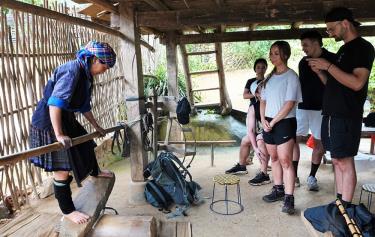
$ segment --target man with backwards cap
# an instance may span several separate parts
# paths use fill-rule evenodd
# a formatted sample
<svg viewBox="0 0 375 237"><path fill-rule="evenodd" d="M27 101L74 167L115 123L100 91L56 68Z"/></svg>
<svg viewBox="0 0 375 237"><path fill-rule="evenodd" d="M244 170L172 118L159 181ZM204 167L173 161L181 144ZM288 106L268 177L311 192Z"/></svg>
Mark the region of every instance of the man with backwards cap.
<svg viewBox="0 0 375 237"><path fill-rule="evenodd" d="M93 140L72 147L71 137L77 137L87 134L86 130L82 127L76 119L74 113L79 111L101 135L105 135L105 130L98 125L92 113L90 104L93 87L93 76L101 74L113 67L116 61L116 55L112 48L106 43L91 41L77 52L76 59L68 62L56 68L52 76L45 87L43 97L39 102L33 115L30 130L29 140L30 148L34 148L50 144L55 142L59 142L63 145L65 149L58 151L31 157L30 160L34 165L43 169L47 172L54 172L54 192L60 208L65 217L77 224L88 222L89 216L84 213L77 211L72 200L70 185L73 177L68 174L72 170L78 185L89 175L96 176L113 176L108 172L103 172L99 170L95 155L94 148L96 145Z"/></svg>
<svg viewBox="0 0 375 237"><path fill-rule="evenodd" d="M337 197L340 198L345 206L351 203L357 182L354 158L358 151L361 135L361 131L363 111L363 106L367 95L368 81L374 58L374 47L366 40L360 37L356 28L361 24L354 20L352 13L349 9L342 7L337 7L328 12L325 18L327 33L337 41L343 40L345 44L337 52L335 61L330 62L322 58L314 58L308 59L310 67L315 71L326 86L323 99L323 105L322 112L323 116L321 137L324 148L330 151L334 168L336 181Z"/></svg>

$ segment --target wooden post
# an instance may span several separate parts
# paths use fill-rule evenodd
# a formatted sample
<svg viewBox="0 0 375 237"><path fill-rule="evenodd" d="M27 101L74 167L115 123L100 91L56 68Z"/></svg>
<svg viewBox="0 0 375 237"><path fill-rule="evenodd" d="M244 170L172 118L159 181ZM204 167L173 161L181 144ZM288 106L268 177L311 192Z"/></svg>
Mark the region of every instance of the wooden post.
<svg viewBox="0 0 375 237"><path fill-rule="evenodd" d="M177 35L173 32L169 32L167 33L166 48L167 65L168 87L168 96L173 96L179 99L178 82L178 71L177 64L178 66L177 57L177 45L175 40ZM168 139L177 140L179 140L179 130L177 124L173 123L171 123L171 130ZM173 112L169 112L169 116L172 117L176 117L176 114L174 110ZM173 121L172 119L171 122Z"/></svg>
<svg viewBox="0 0 375 237"><path fill-rule="evenodd" d="M211 167L215 166L214 165L214 145L212 142L211 147Z"/></svg>
<svg viewBox="0 0 375 237"><path fill-rule="evenodd" d="M196 114L197 113L196 109L194 105L194 95L192 90L192 86L190 73L188 57L185 44L180 44L180 48L182 56L182 61L184 69L184 73L186 81L186 94L192 109L192 114Z"/></svg>
<svg viewBox="0 0 375 237"><path fill-rule="evenodd" d="M225 80L225 76L223 63L222 56L222 47L221 43L215 43L216 57L217 66L218 70L220 93L220 101L221 107L222 109L221 114L225 115L231 112L232 107L228 92L227 91ZM222 27L218 27L218 33L222 33Z"/></svg>
<svg viewBox="0 0 375 237"><path fill-rule="evenodd" d="M119 7L120 17L120 32L134 41L134 45L130 44L126 41L122 41L121 48L122 48L120 57L123 57L123 61L124 74L126 82L126 88L124 97L132 96L133 97L143 97L144 95L143 75L142 68L140 42L140 35L138 29L134 23L134 9L125 3L121 2ZM131 154L131 179L135 182L144 182L143 172L144 168L147 164L147 155L143 148L141 126L139 122L130 127L131 140L130 138ZM138 100L136 101L127 101L126 105L128 120L129 122L137 120L145 111L145 104L143 100ZM135 54L135 59L133 59Z"/></svg>
<svg viewBox="0 0 375 237"><path fill-rule="evenodd" d="M167 35L166 49L167 63L168 86L168 95L171 96L175 96L178 98L179 94L178 93L178 80L177 75L178 77L177 58L177 45L175 40L176 36L177 35L173 32L168 32Z"/></svg>

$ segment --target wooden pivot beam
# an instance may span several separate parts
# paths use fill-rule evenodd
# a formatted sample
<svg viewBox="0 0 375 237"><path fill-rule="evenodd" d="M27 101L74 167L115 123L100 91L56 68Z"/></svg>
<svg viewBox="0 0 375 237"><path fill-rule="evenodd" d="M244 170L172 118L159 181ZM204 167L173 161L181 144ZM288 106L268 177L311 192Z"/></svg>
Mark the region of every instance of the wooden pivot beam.
<svg viewBox="0 0 375 237"><path fill-rule="evenodd" d="M215 54L217 52L215 51L206 51L204 52L192 52L185 54L188 56L203 55L211 54Z"/></svg>
<svg viewBox="0 0 375 237"><path fill-rule="evenodd" d="M255 41L268 40L291 39L299 39L300 35L304 32L310 30L316 30L321 33L323 37L327 38L328 36L326 33L326 28L305 28L301 29L277 30L266 30L252 31L232 32L214 33L196 34L182 35L178 35L176 40L180 44L199 44L204 43L227 42ZM361 36L375 36L375 26L360 26L358 30Z"/></svg>
<svg viewBox="0 0 375 237"><path fill-rule="evenodd" d="M77 210L82 212L90 216L88 223L78 225L65 218L61 222L59 234L61 236L86 236L91 231L93 226L96 222L100 214L105 207L110 194L111 194L115 181L114 173L112 178L104 177L96 177L98 178L91 177L83 183L83 187L79 191L78 195L74 199L74 204Z"/></svg>
<svg viewBox="0 0 375 237"><path fill-rule="evenodd" d="M218 70L208 70L206 71L200 71L194 72L190 72L190 75L200 75L205 74L218 73Z"/></svg>
<svg viewBox="0 0 375 237"><path fill-rule="evenodd" d="M194 92L205 91L215 90L219 90L221 88L217 87L214 87L216 88L207 88L199 89L195 89L191 90Z"/></svg>

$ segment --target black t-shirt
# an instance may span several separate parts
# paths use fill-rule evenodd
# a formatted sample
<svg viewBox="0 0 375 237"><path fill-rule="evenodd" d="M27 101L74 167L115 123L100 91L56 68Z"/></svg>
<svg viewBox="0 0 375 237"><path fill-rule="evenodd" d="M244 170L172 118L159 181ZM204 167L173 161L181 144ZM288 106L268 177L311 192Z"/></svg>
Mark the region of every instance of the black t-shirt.
<svg viewBox="0 0 375 237"><path fill-rule="evenodd" d="M329 74L323 99L323 115L348 118L357 118L363 116L363 106L367 95L368 85L368 80L360 91L355 91L347 87L340 83ZM334 64L345 72L352 73L355 68L365 68L371 71L372 66L374 59L374 47L367 41L360 37L358 37L343 45L336 54L337 58Z"/></svg>
<svg viewBox="0 0 375 237"><path fill-rule="evenodd" d="M310 110L322 110L323 97L325 85L321 81L317 74L313 71L306 60L309 57L303 57L299 63L299 78L301 87L303 102L299 103L298 106L299 109ZM323 48L320 57L324 58L333 63L335 62L335 54L330 52Z"/></svg>
<svg viewBox="0 0 375 237"><path fill-rule="evenodd" d="M250 89L251 85L255 80L256 82L256 78L251 78L253 79L248 79L248 80L245 86L245 89L248 89L249 93L250 94L251 94ZM250 99L250 105L248 106L251 106L256 103L256 101L255 97L251 98Z"/></svg>

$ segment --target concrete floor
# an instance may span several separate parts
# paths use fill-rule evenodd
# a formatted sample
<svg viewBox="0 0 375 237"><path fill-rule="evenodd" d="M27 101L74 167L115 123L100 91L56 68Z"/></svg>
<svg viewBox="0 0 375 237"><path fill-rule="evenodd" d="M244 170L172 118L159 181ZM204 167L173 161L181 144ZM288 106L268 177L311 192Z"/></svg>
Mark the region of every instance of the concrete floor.
<svg viewBox="0 0 375 237"><path fill-rule="evenodd" d="M290 237L297 236L308 236L307 232L300 218L300 212L306 208L329 203L335 199L333 181L332 165L321 165L317 175L318 180L321 188L319 192L310 192L306 190L306 179L310 169L310 163L308 159L311 150L302 144L301 149L302 154L299 171L299 176L301 180L301 187L296 189L295 194L295 203L297 212L294 216L289 216L281 212L282 202L278 202L270 204L263 202L261 197L270 191L272 184L257 187L251 186L246 182L257 173L258 162L248 167L249 174L240 176L240 182L242 198L244 209L242 213L232 216L221 216L210 211L209 206L212 193L212 177L217 174L221 174L238 160L238 147L220 147L215 149L215 166L210 168L210 162L209 149L205 148L200 148L191 168L192 178L203 187L201 194L207 202L199 206L189 209L187 217L180 217L171 219L175 221L189 221L192 223L193 235L197 237L224 236L286 236ZM111 167L116 174L116 181L114 189L108 202L108 206L114 207L123 215L152 215L161 220L166 220L164 215L155 208L149 205L143 206L131 206L127 204L127 195L128 185L130 178L130 168L128 159L117 163ZM354 202L358 202L361 184L368 182L373 182L375 167L374 161L362 161L358 161L358 183ZM364 151L368 151L369 147L369 140L363 140L360 150ZM219 191L220 187L218 187L218 197L224 193ZM235 190L228 190L233 194Z"/></svg>
<svg viewBox="0 0 375 237"><path fill-rule="evenodd" d="M225 170L234 165L238 160L239 147L219 147L215 149L215 166L210 168L210 148L199 148L198 153L190 169L194 180L202 186L201 196L206 200L202 205L190 208L187 217L179 217L170 220L175 221L188 221L192 222L193 237L229 237L259 236L280 237L309 236L300 218L300 212L309 207L327 204L335 199L333 181L332 165L321 165L317 177L321 188L319 192L310 192L306 190L306 179L310 169L309 157L312 150L301 144L301 160L298 173L301 181L301 187L295 190L295 202L297 213L291 216L281 212L282 202L278 202L270 204L263 201L261 197L270 191L272 184L257 187L251 186L247 183L249 179L254 177L259 167L258 161L255 160L253 165L247 167L250 174L240 176L240 184L244 211L239 214L231 216L224 216L213 213L209 208L210 200L212 193L212 177L218 174L223 174ZM137 215L153 215L159 220L168 221L163 214L150 205L138 206L132 206L128 204L127 199L129 193L128 185L130 181L130 163L128 159L114 163L109 168L116 173L116 181L107 205L116 209L122 215L132 216ZM356 162L358 173L358 182L354 202L358 204L360 188L363 183L374 182L375 164L374 160L362 160ZM38 205L38 209L54 213L60 212L53 196L42 200L42 205ZM360 150L364 152L369 152L369 139L362 139ZM223 188L217 187L217 197L223 194ZM73 196L77 194L78 188L73 188ZM229 189L230 194L234 194L234 189ZM374 204L371 212L375 211Z"/></svg>

